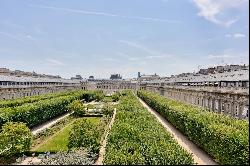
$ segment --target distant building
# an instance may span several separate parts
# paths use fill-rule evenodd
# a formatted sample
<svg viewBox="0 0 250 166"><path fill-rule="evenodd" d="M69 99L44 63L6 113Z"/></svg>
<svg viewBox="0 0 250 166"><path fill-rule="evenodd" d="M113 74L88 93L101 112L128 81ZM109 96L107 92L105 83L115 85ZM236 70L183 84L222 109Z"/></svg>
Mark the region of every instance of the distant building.
<svg viewBox="0 0 250 166"><path fill-rule="evenodd" d="M89 76L89 79L92 80L94 79L94 76Z"/></svg>
<svg viewBox="0 0 250 166"><path fill-rule="evenodd" d="M180 77L186 77L194 74L192 73L182 73L175 76Z"/></svg>
<svg viewBox="0 0 250 166"><path fill-rule="evenodd" d="M9 69L5 68L0 68L0 75L10 75L11 71Z"/></svg>
<svg viewBox="0 0 250 166"><path fill-rule="evenodd" d="M19 70L12 71L6 68L0 68L0 75L11 76L24 77L22 76L27 77L42 78L53 78L57 79L58 78L62 78L59 75L53 76L54 75L38 74L33 71L34 72L27 72Z"/></svg>
<svg viewBox="0 0 250 166"><path fill-rule="evenodd" d="M146 74L140 75L141 76L137 79L140 81L149 81L153 80L160 79L160 76L155 73L154 75L144 75Z"/></svg>
<svg viewBox="0 0 250 166"><path fill-rule="evenodd" d="M221 66L211 67L207 69L200 69L198 73L201 74L205 75L219 73L234 71L247 69L250 66L246 66L245 64L243 65L229 65Z"/></svg>
<svg viewBox="0 0 250 166"><path fill-rule="evenodd" d="M119 74L111 74L110 78L111 80L116 79L122 79L122 76Z"/></svg>
<svg viewBox="0 0 250 166"><path fill-rule="evenodd" d="M82 80L83 79L81 75L76 75L76 77L71 77L71 80Z"/></svg>

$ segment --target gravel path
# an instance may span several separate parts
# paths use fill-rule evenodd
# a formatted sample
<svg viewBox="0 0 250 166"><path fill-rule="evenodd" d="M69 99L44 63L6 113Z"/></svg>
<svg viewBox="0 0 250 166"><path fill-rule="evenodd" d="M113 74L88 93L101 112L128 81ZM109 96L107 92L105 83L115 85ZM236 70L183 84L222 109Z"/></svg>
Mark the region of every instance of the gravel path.
<svg viewBox="0 0 250 166"><path fill-rule="evenodd" d="M103 165L103 161L105 153L106 146L107 144L107 139L109 134L109 130L110 131L115 119L116 113L116 109L113 114L113 116L111 120L107 131L103 141L100 148L99 155L98 159L97 160L94 164L95 165Z"/></svg>
<svg viewBox="0 0 250 166"><path fill-rule="evenodd" d="M32 158L34 157L28 157L20 163L15 163L11 165L31 165L32 163L36 165L37 164L41 162L41 159L39 159L36 157Z"/></svg>
<svg viewBox="0 0 250 166"><path fill-rule="evenodd" d="M140 101L147 110L156 117L159 122L167 129L167 131L171 133L176 141L186 150L190 153L191 153L196 164L201 165L218 165L209 155L192 142L184 135L179 131L170 123L157 112L148 106L144 101L139 98Z"/></svg>
<svg viewBox="0 0 250 166"><path fill-rule="evenodd" d="M31 130L32 134L35 135L45 129L50 127L62 119L70 115L72 113L67 113L65 114L50 120L36 127Z"/></svg>

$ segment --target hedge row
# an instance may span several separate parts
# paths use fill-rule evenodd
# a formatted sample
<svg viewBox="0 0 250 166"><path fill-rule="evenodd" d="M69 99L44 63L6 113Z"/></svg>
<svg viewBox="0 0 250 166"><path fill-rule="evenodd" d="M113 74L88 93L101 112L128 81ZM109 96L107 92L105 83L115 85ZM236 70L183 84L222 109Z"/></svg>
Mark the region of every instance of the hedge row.
<svg viewBox="0 0 250 166"><path fill-rule="evenodd" d="M126 96L121 97L118 105L116 117L115 121L108 137L108 142L104 162L109 165L166 165L193 164L194 162L191 155L181 147L157 120L140 104L138 99L130 92L125 95Z"/></svg>
<svg viewBox="0 0 250 166"><path fill-rule="evenodd" d="M68 147L70 149L77 148L81 148L81 147L85 148L89 150L95 154L97 154L99 150L101 137L102 136L104 132L104 128L106 124L102 123L103 124L95 124L97 123L90 121L92 120L88 120L81 118L74 122L72 130L70 132Z"/></svg>
<svg viewBox="0 0 250 166"><path fill-rule="evenodd" d="M95 91L79 91L72 94L65 96L42 100L37 102L24 104L20 106L16 107L12 107L2 108L2 110L0 110L0 127L5 123L9 121L22 122L26 123L29 128L33 127L41 123L48 121L48 120L64 113L67 112L67 106L73 101L77 99L89 98L94 99L95 99L96 93ZM100 93L99 91L98 94Z"/></svg>
<svg viewBox="0 0 250 166"><path fill-rule="evenodd" d="M238 165L249 164L249 134L248 129L249 125L247 121L243 120L238 120L225 115L206 111L200 108L169 99L159 95L144 91L138 91L138 96L143 99L146 103L158 112L183 133L191 140L203 149L212 156L213 156L215 160L221 164L234 164Z"/></svg>
<svg viewBox="0 0 250 166"><path fill-rule="evenodd" d="M76 91L70 91L72 92L68 92L52 93L40 95L32 96L21 98L16 99L12 100L4 100L0 101L0 108L8 107L12 107L19 106L23 104L36 102L42 100L58 97L63 96L69 95L74 93Z"/></svg>

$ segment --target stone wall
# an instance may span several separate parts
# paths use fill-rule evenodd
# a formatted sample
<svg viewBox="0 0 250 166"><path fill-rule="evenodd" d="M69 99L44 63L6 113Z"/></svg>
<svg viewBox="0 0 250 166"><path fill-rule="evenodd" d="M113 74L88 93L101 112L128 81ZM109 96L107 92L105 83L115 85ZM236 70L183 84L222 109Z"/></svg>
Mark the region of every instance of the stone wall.
<svg viewBox="0 0 250 166"><path fill-rule="evenodd" d="M80 89L84 87L78 86L51 86L49 87L30 87L14 88L10 87L6 88L0 88L0 100L10 99L14 99L28 96L39 95L48 93L61 92L62 92L75 89Z"/></svg>
<svg viewBox="0 0 250 166"><path fill-rule="evenodd" d="M221 113L241 119L248 119L249 103L249 94L244 92L240 93L232 91L224 91L222 90L218 91L214 90L214 91L203 89L198 89L186 88L188 89L178 87L162 86L163 87L159 86L142 85L139 89L144 89L149 91L154 92L172 99L180 101L199 106L205 108L210 111Z"/></svg>

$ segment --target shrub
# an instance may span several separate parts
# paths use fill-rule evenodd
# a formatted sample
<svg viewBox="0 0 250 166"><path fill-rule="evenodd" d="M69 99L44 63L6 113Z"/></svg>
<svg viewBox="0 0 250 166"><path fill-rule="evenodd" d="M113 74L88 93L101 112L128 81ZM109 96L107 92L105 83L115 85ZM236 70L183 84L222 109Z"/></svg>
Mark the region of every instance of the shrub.
<svg viewBox="0 0 250 166"><path fill-rule="evenodd" d="M102 91L94 91L94 95L93 98L97 101L102 101L103 100L105 96Z"/></svg>
<svg viewBox="0 0 250 166"><path fill-rule="evenodd" d="M27 103L17 107L14 107L0 108L0 127L5 123L9 121L22 122L26 123L28 127L34 127L34 126L47 121L55 117L67 112L67 107L72 101L85 98L88 100L92 100L96 99L94 98L96 93L100 93L102 92L90 91L78 91L76 92L68 94L70 95L55 97L56 98L47 99L31 103Z"/></svg>
<svg viewBox="0 0 250 166"><path fill-rule="evenodd" d="M44 122L52 118L67 112L67 108L66 110L67 105L77 98L78 97L73 95L71 96L65 96L52 99L48 99L36 102L37 103L31 103L25 104L21 106L13 108L6 108L4 111L0 112L0 125L4 124L4 123L9 121L22 122L26 123L28 127L32 127L39 124Z"/></svg>
<svg viewBox="0 0 250 166"><path fill-rule="evenodd" d="M75 116L81 117L84 116L85 112L86 114L85 108L86 108L82 103L80 100L76 100L74 101L67 106L67 107L69 111L73 111Z"/></svg>
<svg viewBox="0 0 250 166"><path fill-rule="evenodd" d="M111 96L113 101L115 102L119 101L119 99L121 95L119 92L114 93L112 96Z"/></svg>
<svg viewBox="0 0 250 166"><path fill-rule="evenodd" d="M114 100L109 96L105 96L107 97L104 97L102 101L105 103L112 102Z"/></svg>
<svg viewBox="0 0 250 166"><path fill-rule="evenodd" d="M0 108L9 107L13 107L20 106L27 103L32 103L42 100L49 99L57 97L69 95L74 93L77 91L72 91L68 92L53 93L38 95L32 96L21 98L8 100L4 100L0 101Z"/></svg>
<svg viewBox="0 0 250 166"><path fill-rule="evenodd" d="M156 120L154 116L149 113L139 102L137 98L130 92L126 91L127 92L123 92L124 97L121 98L118 107L115 121L111 129L110 133L108 137L108 142L104 162L109 165L166 165L193 164L193 160L190 154L179 145L160 123Z"/></svg>
<svg viewBox="0 0 250 166"><path fill-rule="evenodd" d="M92 104L88 104L87 106L87 110L92 109L94 109L96 107Z"/></svg>
<svg viewBox="0 0 250 166"><path fill-rule="evenodd" d="M113 115L114 107L113 105L109 104L105 104L102 109L103 114L107 116L111 116L110 117Z"/></svg>
<svg viewBox="0 0 250 166"><path fill-rule="evenodd" d="M146 103L158 112L170 122L191 140L203 149L208 153L215 158L215 160L221 164L249 165L249 134L248 130L249 126L247 121L235 119L221 114L206 111L198 107L193 106L172 100L159 95L144 91L139 91L138 94Z"/></svg>
<svg viewBox="0 0 250 166"><path fill-rule="evenodd" d="M101 135L98 128L98 125L95 124L89 121L87 121L84 119L79 119L74 122L73 127L70 133L68 147L69 149L82 147L90 149L93 153L98 153L100 142Z"/></svg>
<svg viewBox="0 0 250 166"><path fill-rule="evenodd" d="M0 156L13 156L17 154L23 153L29 150L31 145L32 135L29 129L24 123L18 122L7 122L2 126L2 130L0 134Z"/></svg>

